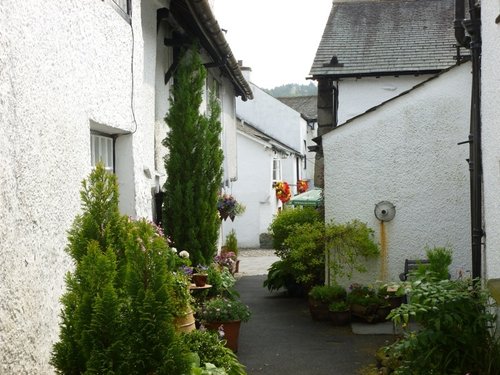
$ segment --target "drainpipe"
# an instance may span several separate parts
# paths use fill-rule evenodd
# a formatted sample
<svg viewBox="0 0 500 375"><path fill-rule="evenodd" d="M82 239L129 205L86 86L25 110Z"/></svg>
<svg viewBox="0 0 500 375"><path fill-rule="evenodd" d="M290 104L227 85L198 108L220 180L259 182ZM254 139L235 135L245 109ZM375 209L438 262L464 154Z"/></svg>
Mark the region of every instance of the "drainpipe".
<svg viewBox="0 0 500 375"><path fill-rule="evenodd" d="M481 92L480 88L481 72L481 32L480 6L473 0L468 0L470 19L464 19L464 0L456 0L456 4L455 35L459 44L464 47L470 49L472 68L472 85L471 102L470 125L470 132L468 141L469 145L469 158L471 209L471 242L472 264L472 278L480 278L482 273L481 269L482 263L481 256L482 252L481 241L484 234L482 226L482 166L481 143L481 104L480 100ZM470 37L464 35L464 27Z"/></svg>

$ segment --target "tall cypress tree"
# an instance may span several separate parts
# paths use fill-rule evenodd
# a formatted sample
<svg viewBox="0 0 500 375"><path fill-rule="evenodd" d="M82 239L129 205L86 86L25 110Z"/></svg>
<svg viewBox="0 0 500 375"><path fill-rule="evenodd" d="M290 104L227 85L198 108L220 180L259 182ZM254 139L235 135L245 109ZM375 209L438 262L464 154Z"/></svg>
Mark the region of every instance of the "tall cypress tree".
<svg viewBox="0 0 500 375"><path fill-rule="evenodd" d="M170 98L170 109L165 120L170 129L163 143L170 151L164 160L168 178L165 184L166 195L164 200L163 223L165 233L171 238L178 249L189 251L194 264L208 264L216 252L216 245L220 221L217 214L217 195L221 185L223 153L220 146L221 126L219 118L220 109L216 100L212 97L209 104L209 116L205 117L200 112L204 90L206 72L197 51L193 48L186 52L175 74L172 94Z"/></svg>

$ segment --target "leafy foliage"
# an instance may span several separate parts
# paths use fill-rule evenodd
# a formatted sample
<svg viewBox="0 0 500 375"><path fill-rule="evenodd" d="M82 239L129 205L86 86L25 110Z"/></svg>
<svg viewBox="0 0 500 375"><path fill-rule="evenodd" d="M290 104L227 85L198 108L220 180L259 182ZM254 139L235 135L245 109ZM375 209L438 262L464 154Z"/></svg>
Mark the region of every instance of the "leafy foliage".
<svg viewBox="0 0 500 375"><path fill-rule="evenodd" d="M183 373L189 370L184 348L173 330L170 299L171 278L167 270L167 265L172 264L170 251L164 238L158 235L154 227L145 221L132 222L118 212L118 193L116 177L106 172L101 163L91 174L88 181L84 181L82 193L83 213L77 217L69 234L68 252L75 262L75 270L66 277L67 290L62 299L63 307L59 341L54 345L51 361L58 373L65 374L97 373L130 374L154 373L161 374Z"/></svg>
<svg viewBox="0 0 500 375"><path fill-rule="evenodd" d="M363 223L358 220L354 220L347 223L341 224L331 223L325 226L325 239L326 247L329 251L328 265L331 271L332 278L336 282L338 278L343 277L351 278L354 271L362 272L366 272L366 268L363 262L364 259L377 256L380 253L378 247L373 238L373 230Z"/></svg>
<svg viewBox="0 0 500 375"><path fill-rule="evenodd" d="M226 348L216 332L210 331L196 330L182 335L182 340L190 351L198 354L200 363L203 364L210 363L216 366L216 367L225 369L228 375L246 375L245 367L238 360L236 356L231 349Z"/></svg>
<svg viewBox="0 0 500 375"><path fill-rule="evenodd" d="M498 339L492 329L496 319L488 306L488 294L480 287L479 283L468 280L455 280L428 281L418 280L411 283L410 302L392 310L389 316L395 323L407 327L411 318L422 327L419 331L406 331L402 339L386 348L386 352L399 364L394 374L478 374L478 375L500 373L500 347Z"/></svg>
<svg viewBox="0 0 500 375"><path fill-rule="evenodd" d="M283 211L275 217L269 228L269 230L273 237L273 247L279 257L284 258L288 249L285 242L296 225L301 225L307 223L313 223L321 221L320 214L314 208L308 207L289 209Z"/></svg>
<svg viewBox="0 0 500 375"><path fill-rule="evenodd" d="M198 53L193 48L186 52L176 72L170 104L170 110L165 120L169 127L169 131L162 144L170 150L164 161L168 177L165 184L164 215L164 231L172 240L177 248L189 250L193 264L209 264L216 252L216 246L220 221L217 208L218 195L222 178L222 169L223 153L220 146L221 125L219 120L220 108L215 98L211 97L209 105L210 109L208 118L200 114L206 73Z"/></svg>
<svg viewBox="0 0 500 375"><path fill-rule="evenodd" d="M337 284L331 285L317 285L312 288L309 293L309 296L314 299L322 302L328 304L332 302L341 300L345 300L347 293L344 287Z"/></svg>

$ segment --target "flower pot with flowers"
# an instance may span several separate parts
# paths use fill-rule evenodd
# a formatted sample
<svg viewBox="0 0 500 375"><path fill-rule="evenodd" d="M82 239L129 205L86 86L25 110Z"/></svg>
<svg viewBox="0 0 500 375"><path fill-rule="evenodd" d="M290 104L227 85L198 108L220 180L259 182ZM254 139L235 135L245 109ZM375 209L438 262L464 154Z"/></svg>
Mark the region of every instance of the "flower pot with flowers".
<svg viewBox="0 0 500 375"><path fill-rule="evenodd" d="M235 217L243 214L245 210L245 206L237 201L232 195L228 194L221 194L218 198L217 207L220 216L223 221L229 218L233 221Z"/></svg>
<svg viewBox="0 0 500 375"><path fill-rule="evenodd" d="M241 322L246 322L250 319L251 313L249 307L237 299L230 299L223 297L215 297L204 302L197 312L197 316L205 328L216 331L223 332L226 342L226 346L235 352L238 350L238 342L240 326Z"/></svg>
<svg viewBox="0 0 500 375"><path fill-rule="evenodd" d="M283 181L279 181L281 182L275 182L273 186L275 190L276 197L283 203L284 203L288 202L291 198L291 191L288 183Z"/></svg>
<svg viewBox="0 0 500 375"><path fill-rule="evenodd" d="M199 265L198 264L193 270L191 277L192 282L197 286L195 287L203 287L206 285L208 277L208 271L207 273L208 268L207 266Z"/></svg>

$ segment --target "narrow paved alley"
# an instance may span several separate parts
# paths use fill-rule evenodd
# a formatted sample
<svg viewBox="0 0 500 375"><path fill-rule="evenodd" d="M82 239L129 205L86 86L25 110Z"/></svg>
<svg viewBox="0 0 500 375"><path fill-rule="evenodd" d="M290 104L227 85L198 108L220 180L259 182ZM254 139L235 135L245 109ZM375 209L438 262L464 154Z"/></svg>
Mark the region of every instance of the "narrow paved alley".
<svg viewBox="0 0 500 375"><path fill-rule="evenodd" d="M243 301L250 306L253 315L249 322L242 324L240 335L238 357L246 367L249 375L356 375L359 369L374 362L374 354L376 349L393 339L392 335L378 334L362 335L352 333L351 327L336 327L326 322L316 322L311 319L306 300L286 297L281 293L271 293L262 286L265 271L259 270L258 266L270 263L271 259L264 257L242 257L240 268L242 274L237 283L237 288Z"/></svg>

